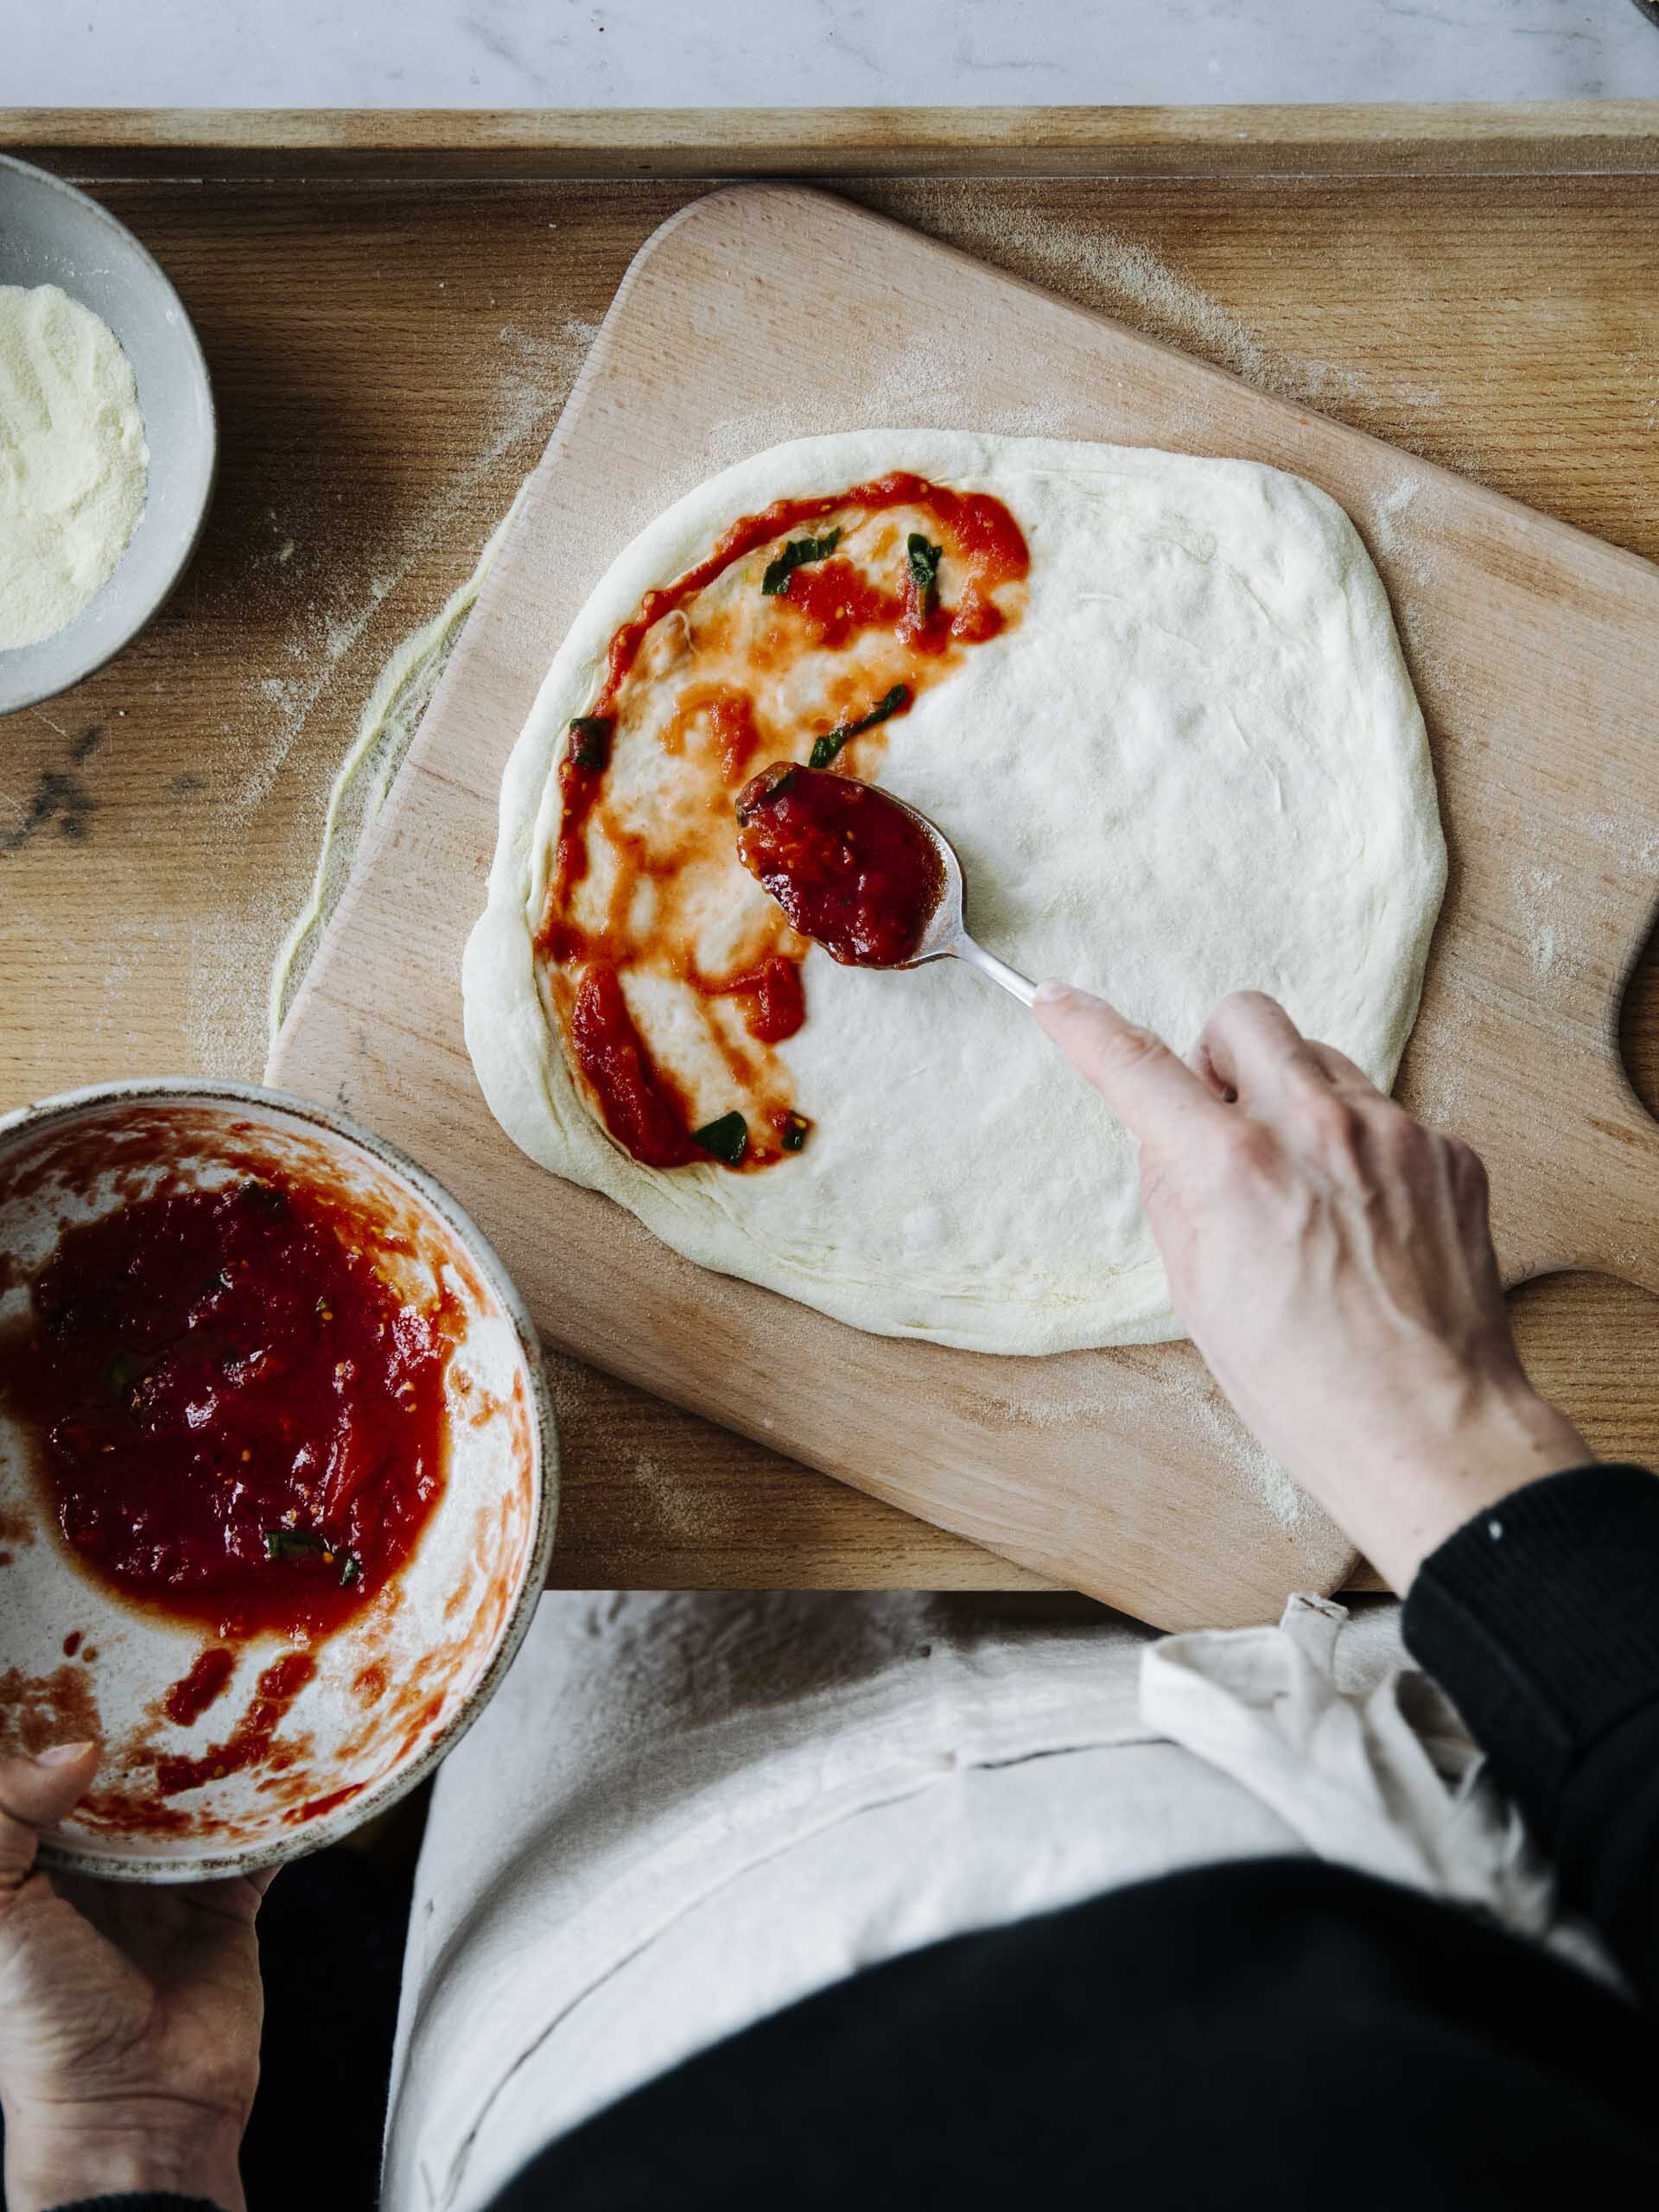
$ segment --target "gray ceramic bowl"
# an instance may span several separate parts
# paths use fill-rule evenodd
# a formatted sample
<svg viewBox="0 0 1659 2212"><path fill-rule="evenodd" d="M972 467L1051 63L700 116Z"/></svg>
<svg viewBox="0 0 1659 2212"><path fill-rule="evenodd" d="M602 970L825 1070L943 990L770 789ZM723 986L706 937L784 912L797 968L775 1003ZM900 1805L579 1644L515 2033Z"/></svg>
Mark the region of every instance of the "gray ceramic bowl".
<svg viewBox="0 0 1659 2212"><path fill-rule="evenodd" d="M83 1569L58 1534L28 1429L0 1403L0 1753L91 1737L102 1749L92 1794L43 1844L47 1863L113 1878L165 1884L251 1870L326 1845L393 1802L449 1750L494 1690L534 1614L552 1541L558 1478L556 1435L536 1330L498 1258L455 1200L404 1154L321 1106L271 1089L204 1078L118 1082L48 1100L0 1118L0 1328L28 1326L28 1280L72 1223L99 1217L158 1188L213 1187L241 1175L287 1173L367 1205L385 1224L381 1273L420 1304L442 1283L461 1328L446 1370L448 1462L443 1490L410 1557L358 1616L311 1649L315 1669L251 1764L214 1757L260 1707L265 1669L289 1649L284 1638L264 1634L239 1646L223 1696L188 1723L168 1719L163 1695L216 1640L200 1628L127 1603ZM194 1784L162 1783L162 1764L180 1754L203 1771Z"/></svg>
<svg viewBox="0 0 1659 2212"><path fill-rule="evenodd" d="M192 557L208 505L215 469L216 433L213 397L202 351L179 297L156 261L127 230L93 200L46 172L0 155L0 284L33 287L52 283L100 316L116 334L133 368L150 457L147 508L115 572L78 616L60 632L34 645L0 650L0 714L35 703L72 686L113 657L143 627L165 601Z"/></svg>

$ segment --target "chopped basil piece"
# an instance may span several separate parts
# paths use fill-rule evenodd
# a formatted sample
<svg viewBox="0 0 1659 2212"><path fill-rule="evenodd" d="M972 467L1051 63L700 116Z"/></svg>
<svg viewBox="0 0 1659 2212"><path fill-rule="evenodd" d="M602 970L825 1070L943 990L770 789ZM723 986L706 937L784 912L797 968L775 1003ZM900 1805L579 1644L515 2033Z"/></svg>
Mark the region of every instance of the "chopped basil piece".
<svg viewBox="0 0 1659 2212"><path fill-rule="evenodd" d="M330 1548L322 1537L310 1531L284 1527L265 1529L263 1537L266 1560L278 1560L311 1554L321 1554Z"/></svg>
<svg viewBox="0 0 1659 2212"><path fill-rule="evenodd" d="M911 574L916 586L919 607L925 613L937 590L938 572L943 551L942 545L931 543L919 533L911 533L907 539L907 553Z"/></svg>
<svg viewBox="0 0 1659 2212"><path fill-rule="evenodd" d="M881 722L909 704L910 696L907 687L898 683L864 717L817 738L807 764L815 770L829 766L849 739Z"/></svg>
<svg viewBox="0 0 1659 2212"><path fill-rule="evenodd" d="M746 1155L748 1144L748 1133L746 1119L740 1111L734 1110L691 1133L694 1141L728 1166L739 1166Z"/></svg>
<svg viewBox="0 0 1659 2212"><path fill-rule="evenodd" d="M768 772L768 779L746 808L740 804L736 810L736 818L741 825L746 825L758 808L769 803L789 789L796 779L797 768L792 763Z"/></svg>
<svg viewBox="0 0 1659 2212"><path fill-rule="evenodd" d="M805 538L787 542L783 551L769 563L763 576L763 595L776 595L785 590L789 579L797 568L827 559L833 552L842 534L839 526L818 538Z"/></svg>
<svg viewBox="0 0 1659 2212"><path fill-rule="evenodd" d="M360 1562L353 1553L333 1544L327 1538L311 1531L279 1526L262 1532L266 1560L281 1561L311 1557L340 1560L339 1580L341 1586L351 1586L361 1577Z"/></svg>
<svg viewBox="0 0 1659 2212"><path fill-rule="evenodd" d="M804 1147L811 1125L806 1116L792 1112L787 1116L781 1132L781 1142L783 1150L787 1153L799 1153Z"/></svg>
<svg viewBox="0 0 1659 2212"><path fill-rule="evenodd" d="M249 1201L272 1213L283 1211L287 1204L286 1192L277 1186L257 1179L249 1181L243 1185L242 1195Z"/></svg>
<svg viewBox="0 0 1659 2212"><path fill-rule="evenodd" d="M571 720L569 756L573 764L583 769L601 771L608 766L613 718L607 716L578 716Z"/></svg>
<svg viewBox="0 0 1659 2212"><path fill-rule="evenodd" d="M143 1375L144 1369L143 1358L136 1352L128 1351L118 1355L111 1363L109 1372L109 1381L112 1392L118 1396L126 1396Z"/></svg>

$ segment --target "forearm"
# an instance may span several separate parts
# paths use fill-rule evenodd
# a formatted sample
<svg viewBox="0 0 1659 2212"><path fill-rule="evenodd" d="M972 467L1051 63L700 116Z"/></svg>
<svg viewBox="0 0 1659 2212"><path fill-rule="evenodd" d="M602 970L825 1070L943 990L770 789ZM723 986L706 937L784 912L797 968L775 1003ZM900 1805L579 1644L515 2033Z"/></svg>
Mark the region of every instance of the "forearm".
<svg viewBox="0 0 1659 2212"><path fill-rule="evenodd" d="M1446 1688L1538 1839L1557 1861L1566 1900L1593 1919L1640 1995L1659 2002L1659 1482L1644 1470L1618 1465L1575 1469L1520 1488L1477 1514L1426 1559L1409 1591L1403 1628L1410 1649Z"/></svg>

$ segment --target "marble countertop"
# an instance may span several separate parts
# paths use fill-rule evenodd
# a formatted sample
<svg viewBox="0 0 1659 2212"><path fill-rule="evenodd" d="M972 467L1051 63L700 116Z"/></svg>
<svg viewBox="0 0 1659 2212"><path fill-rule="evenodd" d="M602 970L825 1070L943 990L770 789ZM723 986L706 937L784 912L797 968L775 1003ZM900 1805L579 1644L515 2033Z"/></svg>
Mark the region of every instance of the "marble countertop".
<svg viewBox="0 0 1659 2212"><path fill-rule="evenodd" d="M57 10L32 0L0 0L0 86L7 105L580 107L672 105L1090 105L1478 100L1659 97L1659 29L1630 0L86 0Z"/></svg>

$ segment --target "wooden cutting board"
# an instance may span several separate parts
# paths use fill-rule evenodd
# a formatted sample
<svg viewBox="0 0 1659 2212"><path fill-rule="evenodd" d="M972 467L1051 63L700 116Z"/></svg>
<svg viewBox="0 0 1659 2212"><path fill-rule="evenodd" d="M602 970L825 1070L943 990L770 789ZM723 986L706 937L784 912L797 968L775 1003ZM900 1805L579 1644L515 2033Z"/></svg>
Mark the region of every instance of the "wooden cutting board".
<svg viewBox="0 0 1659 2212"><path fill-rule="evenodd" d="M1418 1111L1464 1129L1488 1159L1497 1236L1510 1280L1567 1266L1607 1269L1659 1290L1659 1132L1626 1085L1614 1042L1618 994L1659 893L1659 760L1646 734L1659 689L1659 569L833 199L789 187L717 192L662 226L628 271L384 817L270 1063L270 1079L349 1106L442 1177L494 1238L550 1338L576 1354L1042 1572L1165 1626L1262 1619L1292 1587L1335 1588L1354 1565L1346 1542L1311 1508L1287 1523L1250 1444L1185 1345L1007 1360L870 1337L678 1259L613 1204L537 1169L499 1131L477 1090L462 1042L458 976L462 941L482 902L501 768L555 647L601 569L638 528L693 483L743 452L804 432L906 422L1061 434L1256 459L1301 473L1341 500L1366 537L1390 591L1433 741L1452 873L1401 1093Z"/></svg>

